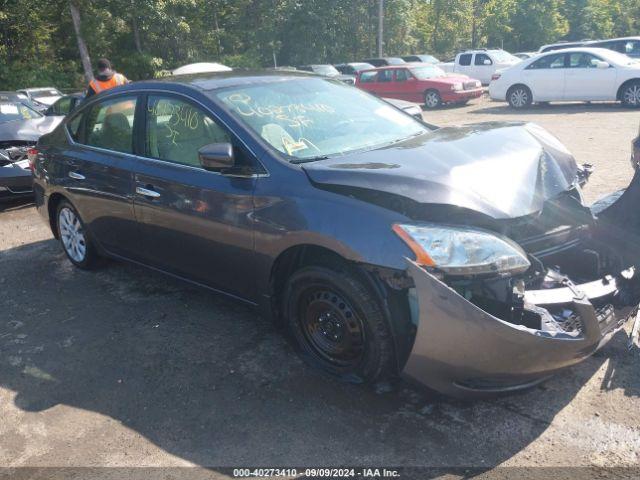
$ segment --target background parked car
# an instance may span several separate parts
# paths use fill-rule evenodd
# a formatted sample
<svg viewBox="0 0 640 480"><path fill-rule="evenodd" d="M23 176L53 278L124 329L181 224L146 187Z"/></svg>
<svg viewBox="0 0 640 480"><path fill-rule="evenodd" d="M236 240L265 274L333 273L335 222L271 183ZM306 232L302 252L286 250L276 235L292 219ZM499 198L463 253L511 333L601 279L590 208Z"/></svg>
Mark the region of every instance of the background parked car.
<svg viewBox="0 0 640 480"><path fill-rule="evenodd" d="M570 101L622 101L625 106L640 107L640 63L627 56L607 49L589 48L574 48L560 51L554 51L533 58L495 74L489 88L490 97L495 100L508 101L513 108L527 107L533 102Z"/></svg>
<svg viewBox="0 0 640 480"><path fill-rule="evenodd" d="M496 70L509 67L522 61L514 56L503 50L483 50L473 50L460 53L456 56L453 63L442 63L437 66L441 67L445 72L462 74L479 79L483 85L488 85L492 77Z"/></svg>
<svg viewBox="0 0 640 480"><path fill-rule="evenodd" d="M40 111L44 111L51 105L61 97L64 95L56 88L50 87L44 88L31 88L18 90L18 93L25 95L32 104Z"/></svg>
<svg viewBox="0 0 640 480"><path fill-rule="evenodd" d="M414 62L432 64L437 64L441 61L435 57L431 55L425 54L421 54L419 55L413 55L403 56L402 59L407 62Z"/></svg>
<svg viewBox="0 0 640 480"><path fill-rule="evenodd" d="M483 92L480 81L466 76L449 76L437 66L411 63L401 66L383 67L376 69L359 72L356 81L356 86L382 97L399 99L423 104L428 108L435 108L444 103L465 103L470 99L480 97Z"/></svg>
<svg viewBox="0 0 640 480"><path fill-rule="evenodd" d="M351 85L355 84L355 77L352 75L346 75L342 74L333 65L327 64L311 64L309 65L296 66L297 70L311 72L320 75L333 78L344 82Z"/></svg>
<svg viewBox="0 0 640 480"><path fill-rule="evenodd" d="M538 53L545 53L553 51L571 48L580 47L584 45L587 40L570 42L566 41L562 41L552 44L543 45L543 46L539 48Z"/></svg>
<svg viewBox="0 0 640 480"><path fill-rule="evenodd" d="M28 155L29 149L33 147L40 136L53 130L61 121L63 117L45 117L33 108L30 102L15 92L0 92L0 200L28 195L32 195L32 181Z"/></svg>
<svg viewBox="0 0 640 480"><path fill-rule="evenodd" d="M604 48L619 52L634 58L640 58L640 37L636 36L637 37L626 37L603 40L588 42L584 45L593 48Z"/></svg>
<svg viewBox="0 0 640 480"><path fill-rule="evenodd" d="M380 58L372 58L363 60L364 63L368 63L376 67L388 66L395 65L400 65L406 63L402 58L398 57L384 57Z"/></svg>
<svg viewBox="0 0 640 480"><path fill-rule="evenodd" d="M341 74L355 76L359 71L366 70L374 68L374 66L368 63L362 62L353 62L349 63L343 63L335 65L335 67Z"/></svg>
<svg viewBox="0 0 640 480"><path fill-rule="evenodd" d="M512 55L522 60L529 59L527 58L531 58L536 55L537 55L537 52L517 52L519 53L515 53Z"/></svg>
<svg viewBox="0 0 640 480"><path fill-rule="evenodd" d="M84 93L73 93L75 94L65 95L59 99L43 113L47 116L65 116L71 112L85 97Z"/></svg>

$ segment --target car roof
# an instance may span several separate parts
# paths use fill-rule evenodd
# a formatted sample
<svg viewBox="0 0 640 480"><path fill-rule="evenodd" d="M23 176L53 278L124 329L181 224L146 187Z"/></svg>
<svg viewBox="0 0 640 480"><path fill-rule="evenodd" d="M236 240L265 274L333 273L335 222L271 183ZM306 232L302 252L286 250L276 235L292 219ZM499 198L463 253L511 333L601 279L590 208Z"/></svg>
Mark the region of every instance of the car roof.
<svg viewBox="0 0 640 480"><path fill-rule="evenodd" d="M578 52L598 53L604 55L608 55L613 51L606 48L599 47L579 46L569 47L564 49L560 49L542 53L537 56L540 57L548 55L565 53Z"/></svg>
<svg viewBox="0 0 640 480"><path fill-rule="evenodd" d="M134 88L143 89L157 87L168 84L181 85L205 92L212 91L229 87L234 87L288 81L298 79L324 79L325 77L319 76L313 73L309 72L294 70L272 70L268 69L260 70L236 70L226 72L211 72L173 76L169 76L159 79L135 82L128 84ZM127 89L127 86L117 88L122 89Z"/></svg>
<svg viewBox="0 0 640 480"><path fill-rule="evenodd" d="M598 43L615 41L634 40L640 40L640 36L628 36L626 37L620 37L605 39L595 40L584 42L587 44Z"/></svg>

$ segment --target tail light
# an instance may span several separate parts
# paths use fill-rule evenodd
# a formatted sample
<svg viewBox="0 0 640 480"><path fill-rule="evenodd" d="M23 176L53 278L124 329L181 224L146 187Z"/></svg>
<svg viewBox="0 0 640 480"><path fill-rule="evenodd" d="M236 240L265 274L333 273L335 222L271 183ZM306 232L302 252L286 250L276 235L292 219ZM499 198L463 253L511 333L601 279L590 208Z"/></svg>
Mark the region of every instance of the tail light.
<svg viewBox="0 0 640 480"><path fill-rule="evenodd" d="M35 173L35 164L39 151L35 148L29 148L27 151L27 155L29 162L29 167L32 173Z"/></svg>
<svg viewBox="0 0 640 480"><path fill-rule="evenodd" d="M491 81L495 81L498 80L501 76L501 74L495 73L494 73L491 78Z"/></svg>

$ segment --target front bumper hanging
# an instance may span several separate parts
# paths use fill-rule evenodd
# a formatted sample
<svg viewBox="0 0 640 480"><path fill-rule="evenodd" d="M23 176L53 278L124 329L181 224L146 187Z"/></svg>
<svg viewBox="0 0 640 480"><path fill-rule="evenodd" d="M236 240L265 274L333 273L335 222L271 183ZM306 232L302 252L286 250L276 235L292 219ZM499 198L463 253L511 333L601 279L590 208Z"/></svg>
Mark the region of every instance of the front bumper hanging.
<svg viewBox="0 0 640 480"><path fill-rule="evenodd" d="M512 391L529 387L547 378L556 371L583 361L604 345L624 324L633 313L635 308L596 310L592 302L615 294L619 288L616 279L608 278L586 284L561 288L525 292L525 303L529 309L539 315L542 322L555 322L547 309L567 304L578 315L583 327L580 331L568 332L529 328L502 320L486 312L469 301L414 262L409 261L408 273L414 280L418 326L413 348L403 372L411 378L445 394L461 397ZM632 282L636 272L631 269L624 273Z"/></svg>

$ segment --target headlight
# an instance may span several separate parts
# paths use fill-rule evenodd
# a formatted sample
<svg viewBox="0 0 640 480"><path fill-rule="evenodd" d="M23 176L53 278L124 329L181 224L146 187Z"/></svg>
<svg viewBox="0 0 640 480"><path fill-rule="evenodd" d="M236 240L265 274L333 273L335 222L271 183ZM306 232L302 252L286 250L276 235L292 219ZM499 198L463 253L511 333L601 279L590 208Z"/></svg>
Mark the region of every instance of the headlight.
<svg viewBox="0 0 640 480"><path fill-rule="evenodd" d="M432 225L417 225L397 224L392 227L395 233L409 246L416 256L416 261L422 265L435 267L450 275L471 275L497 273L519 273L528 269L530 264L524 251L515 243L489 232L463 227Z"/></svg>
<svg viewBox="0 0 640 480"><path fill-rule="evenodd" d="M459 91L463 90L463 84L461 83L456 83L452 85L451 89L454 91Z"/></svg>

